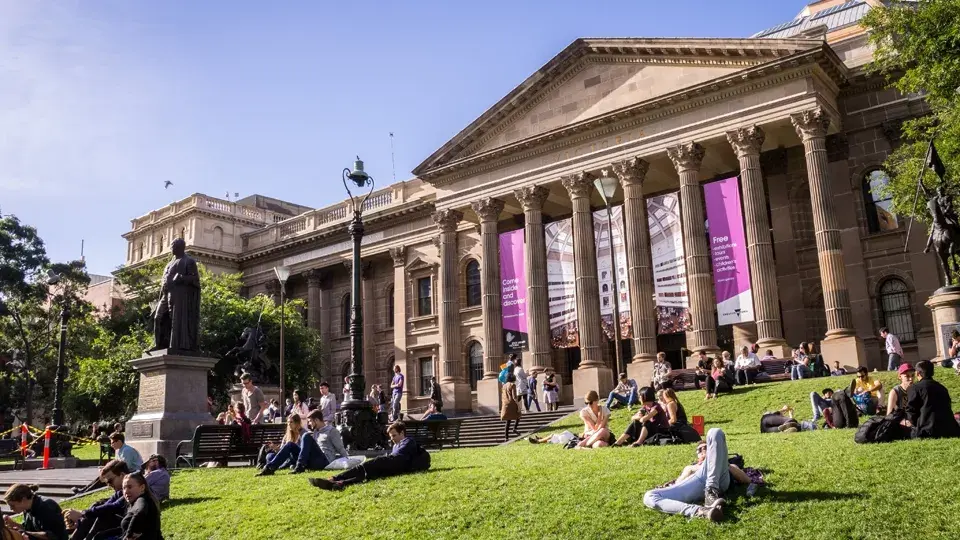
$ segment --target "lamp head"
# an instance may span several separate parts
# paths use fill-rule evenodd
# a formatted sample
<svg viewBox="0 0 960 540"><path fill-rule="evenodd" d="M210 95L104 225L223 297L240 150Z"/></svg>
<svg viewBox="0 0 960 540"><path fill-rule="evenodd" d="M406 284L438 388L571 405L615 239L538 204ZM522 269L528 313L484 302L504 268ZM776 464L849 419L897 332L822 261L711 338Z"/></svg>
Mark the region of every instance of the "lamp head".
<svg viewBox="0 0 960 540"><path fill-rule="evenodd" d="M371 178L364 170L364 164L362 160L361 161L358 155L353 169L347 173L347 177L360 188L363 188Z"/></svg>
<svg viewBox="0 0 960 540"><path fill-rule="evenodd" d="M61 276L55 272L51 268L47 272L47 277L46 281L48 285L55 285L61 282Z"/></svg>
<svg viewBox="0 0 960 540"><path fill-rule="evenodd" d="M274 267L275 273L277 277L281 284L285 284L285 283L289 277L290 273L290 268L286 266L278 266Z"/></svg>
<svg viewBox="0 0 960 540"><path fill-rule="evenodd" d="M611 201L616 192L618 181L615 177L607 175L607 171L603 171L603 173L593 181L596 188L600 194L605 204L610 204Z"/></svg>

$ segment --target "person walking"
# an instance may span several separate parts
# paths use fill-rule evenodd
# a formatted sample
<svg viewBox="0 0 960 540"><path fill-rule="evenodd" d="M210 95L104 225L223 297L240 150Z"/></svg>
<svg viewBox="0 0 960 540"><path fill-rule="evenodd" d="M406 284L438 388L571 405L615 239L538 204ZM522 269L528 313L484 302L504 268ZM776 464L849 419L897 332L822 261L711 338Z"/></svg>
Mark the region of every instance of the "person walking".
<svg viewBox="0 0 960 540"><path fill-rule="evenodd" d="M528 406L527 408L529 412L529 404L533 404L537 407L537 412L542 412L539 402L537 392L537 375L531 374L528 378Z"/></svg>
<svg viewBox="0 0 960 540"><path fill-rule="evenodd" d="M514 371L516 388L518 399L522 399L526 411L529 412L530 408L530 402L528 381L528 377L522 366L519 356L515 361L515 366Z"/></svg>
<svg viewBox="0 0 960 540"><path fill-rule="evenodd" d="M404 387L405 378L399 365L394 365L394 375L391 382L391 398L390 421L395 422L400 420L401 410L401 399Z"/></svg>
<svg viewBox="0 0 960 540"><path fill-rule="evenodd" d="M896 371L901 363L903 356L903 351L899 340L897 336L889 332L888 327L882 327L880 330L880 337L884 340L885 346L885 350L888 356L888 371Z"/></svg>
<svg viewBox="0 0 960 540"><path fill-rule="evenodd" d="M509 373L506 378L507 382L502 386L501 406L501 410L500 414L501 420L505 421L505 440L509 439L511 423L512 421L514 433L518 436L520 435L518 428L521 412L518 397L516 383L516 375L513 373Z"/></svg>
<svg viewBox="0 0 960 540"><path fill-rule="evenodd" d="M246 412L252 424L260 424L263 420L263 415L266 411L268 404L264 394L260 388L254 385L251 375L247 373L243 373L240 378L242 384L241 397L246 409Z"/></svg>

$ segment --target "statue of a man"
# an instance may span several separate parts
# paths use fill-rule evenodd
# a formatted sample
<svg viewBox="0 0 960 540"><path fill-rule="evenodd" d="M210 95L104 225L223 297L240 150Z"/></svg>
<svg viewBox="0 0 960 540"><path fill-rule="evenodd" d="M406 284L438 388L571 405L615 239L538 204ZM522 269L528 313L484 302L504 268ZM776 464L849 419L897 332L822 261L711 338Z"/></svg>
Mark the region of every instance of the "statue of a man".
<svg viewBox="0 0 960 540"><path fill-rule="evenodd" d="M167 349L171 351L199 351L200 282L200 278L196 261L185 254L185 240L177 238L170 247L174 257L165 268L161 280L161 287L159 301L154 315L155 329L155 345L153 350Z"/></svg>
<svg viewBox="0 0 960 540"><path fill-rule="evenodd" d="M930 231L924 253L929 252L932 248L937 255L948 286L954 284L954 269L951 267L956 265L954 258L960 251L960 221L955 210L952 197L946 191L942 182L938 186L932 194L921 181L919 185L927 198L927 208L931 217Z"/></svg>

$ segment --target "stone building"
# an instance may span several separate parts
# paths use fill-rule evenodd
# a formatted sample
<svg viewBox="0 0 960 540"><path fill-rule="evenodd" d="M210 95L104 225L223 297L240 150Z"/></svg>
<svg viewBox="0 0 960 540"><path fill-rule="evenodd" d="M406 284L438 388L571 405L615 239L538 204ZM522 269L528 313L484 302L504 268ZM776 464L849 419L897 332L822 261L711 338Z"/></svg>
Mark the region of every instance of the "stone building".
<svg viewBox="0 0 960 540"><path fill-rule="evenodd" d="M616 365L612 343L601 327L606 270L596 251L609 249L609 241L595 238L593 212L604 207L593 180L612 177L619 185L613 204L623 207L619 231L626 253L625 310L632 320L632 338L621 341L629 373L642 381L649 380L652 358L662 349L677 367L691 351L728 349L751 340L783 357L802 341L816 341L829 363L881 367L883 351L876 331L884 324L901 337L908 362L935 356L931 315L923 303L941 282L933 256L922 254L926 232L916 226L908 239L904 222L888 210L890 204L871 189L887 180L880 164L897 143L902 121L926 112L922 96L899 94L863 69L872 54L859 20L878 0L824 0L809 5L793 20L744 39L577 39L415 168L415 179L376 190L365 208L363 295L367 380L387 383L391 367L398 364L407 376L404 408L424 407L424 377L437 375L448 409L494 411L498 402L497 371L505 359L502 297L520 294L526 303L524 364L529 372L556 371L568 402L590 389L610 390ZM307 299L309 323L320 330L329 348L324 374L338 391L348 367L349 275L348 204L285 212L197 195L133 221L127 262L133 265L162 251L163 239L179 233L202 261L223 270L242 271L249 293L277 293L272 267L283 264L293 268L287 294ZM705 227L705 184L739 176L754 322L718 325L710 248ZM683 248L674 292L655 293L654 275L664 265L650 253L673 230ZM500 235L522 229L523 290L502 290ZM579 329L572 346L560 348L551 333L551 308L566 301L576 311ZM671 296L689 306L672 333L658 333L658 298ZM572 271L569 294L554 296L550 291L565 284L547 280L550 264ZM655 232L649 225L664 214L676 218ZM665 193L674 196L660 199L648 216L648 201ZM545 231L566 227L546 242Z"/></svg>

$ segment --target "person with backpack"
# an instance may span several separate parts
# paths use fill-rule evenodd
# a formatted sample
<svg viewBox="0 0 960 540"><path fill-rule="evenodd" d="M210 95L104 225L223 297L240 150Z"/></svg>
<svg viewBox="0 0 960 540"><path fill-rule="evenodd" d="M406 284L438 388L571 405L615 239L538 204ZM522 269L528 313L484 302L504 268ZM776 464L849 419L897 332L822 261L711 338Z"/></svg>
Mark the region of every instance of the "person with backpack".
<svg viewBox="0 0 960 540"><path fill-rule="evenodd" d="M720 428L712 428L707 433L706 442L697 446L697 460L695 464L684 469L674 485L648 491L643 495L643 502L649 508L670 514L680 514L690 518L707 519L716 523L723 519L723 507L726 501L723 496L733 482L751 483L750 478L737 466L730 464L725 434Z"/></svg>
<svg viewBox="0 0 960 540"><path fill-rule="evenodd" d="M869 376L869 370L864 366L860 366L857 371L857 377L852 397L859 408L864 414L869 415L875 414L880 402L882 395L882 382Z"/></svg>
<svg viewBox="0 0 960 540"><path fill-rule="evenodd" d="M924 360L917 363L916 372L919 380L909 387L906 408L907 419L913 426L912 438L949 438L960 437L960 427L953 413L951 406L951 398L946 388L941 384L933 379L934 367L931 362Z"/></svg>
<svg viewBox="0 0 960 540"><path fill-rule="evenodd" d="M642 409L632 416L631 421L624 433L616 440L613 446L622 446L632 441L632 446L640 446L649 438L661 433L665 434L669 433L669 419L667 414L656 400L656 393L652 387L646 386L640 389L638 394Z"/></svg>

